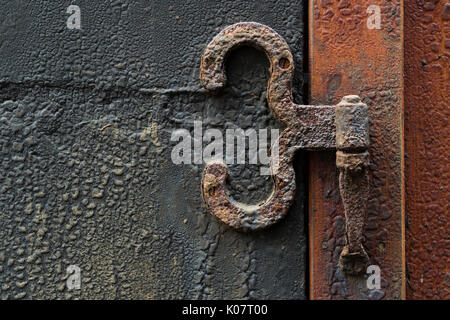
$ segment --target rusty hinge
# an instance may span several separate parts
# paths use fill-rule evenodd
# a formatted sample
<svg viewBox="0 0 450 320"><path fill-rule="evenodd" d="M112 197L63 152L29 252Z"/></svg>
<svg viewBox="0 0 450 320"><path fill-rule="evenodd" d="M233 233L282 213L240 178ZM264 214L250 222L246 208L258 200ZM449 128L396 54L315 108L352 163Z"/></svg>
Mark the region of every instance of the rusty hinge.
<svg viewBox="0 0 450 320"><path fill-rule="evenodd" d="M368 171L369 156L367 151L369 143L368 120L368 112L367 107L358 96L345 96L337 106L298 105L293 102L292 91L292 83L294 66L292 54L285 40L269 27L254 22L246 22L232 25L221 31L208 45L204 51L201 61L200 79L204 87L209 90L216 90L224 87L226 80L224 68L225 59L230 50L243 45L253 46L265 52L270 62L270 78L267 91L267 98L269 106L274 115L285 127L276 143L279 156L276 163L272 157L271 166L274 183L274 191L263 204L250 206L238 203L227 196L226 188L227 166L222 162L207 163L203 173L202 192L204 200L211 213L228 225L240 230L257 230L265 228L275 223L284 217L293 202L296 187L293 160L294 153L299 149L310 150L319 150L336 149L336 164L340 172L339 177L340 193L343 201L346 219L347 244L341 253L340 262L341 267L346 273L357 274L363 272L368 262L368 257L362 245L362 232L366 212L369 188L368 181Z"/></svg>

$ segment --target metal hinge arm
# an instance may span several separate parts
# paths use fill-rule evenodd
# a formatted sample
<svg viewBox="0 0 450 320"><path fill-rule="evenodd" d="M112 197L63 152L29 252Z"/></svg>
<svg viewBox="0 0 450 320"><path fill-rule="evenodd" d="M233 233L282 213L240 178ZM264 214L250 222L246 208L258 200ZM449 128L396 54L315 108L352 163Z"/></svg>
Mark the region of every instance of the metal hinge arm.
<svg viewBox="0 0 450 320"><path fill-rule="evenodd" d="M246 205L235 201L228 196L226 190L227 167L223 162L217 161L206 164L202 180L202 194L205 202L212 214L230 226L240 230L258 230L268 227L284 217L294 200L295 190L295 174L292 161L295 152L300 149L309 150L336 150L336 164L339 170L339 185L346 218L347 236L347 244L342 251L340 261L342 269L349 273L361 273L368 261L367 255L362 245L362 234L367 205L369 188L368 179L368 171L369 156L367 150L369 143L367 106L356 96L346 96L337 106L314 106L293 104L292 95L292 81L294 68L292 55L285 40L269 27L255 23L238 23L225 29L218 34L205 49L201 61L200 80L205 88L212 91L222 88L226 82L224 67L226 57L230 50L243 45L249 45L263 50L269 59L271 76L269 80L267 98L269 106L275 117L286 126L273 148L277 147L279 151L277 160L272 157L271 165L274 189L270 197L261 205Z"/></svg>

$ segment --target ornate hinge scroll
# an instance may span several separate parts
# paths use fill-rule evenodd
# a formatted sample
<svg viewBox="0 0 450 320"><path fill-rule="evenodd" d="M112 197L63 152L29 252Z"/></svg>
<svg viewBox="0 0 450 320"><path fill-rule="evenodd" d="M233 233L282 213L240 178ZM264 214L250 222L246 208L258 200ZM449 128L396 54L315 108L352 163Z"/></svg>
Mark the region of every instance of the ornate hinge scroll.
<svg viewBox="0 0 450 320"><path fill-rule="evenodd" d="M253 22L233 24L221 31L204 50L201 62L200 79L205 88L212 91L224 87L226 80L224 68L226 56L232 50L242 45L252 46L265 52L270 63L270 76L267 93L268 104L273 114L285 127L274 146L278 148L278 157L276 164L273 158L271 164L274 189L270 197L261 205L246 205L238 203L229 197L226 190L227 167L224 163L218 161L207 163L203 173L202 190L204 201L212 214L230 226L240 230L259 230L272 225L284 217L294 200L295 188L295 175L293 165L293 156L297 150L324 150L335 149L337 165L340 171L339 184L344 207L347 225L347 244L342 252L340 261L342 269L348 273L361 273L369 260L362 244L362 233L368 195L368 177L367 170L369 158L367 151L369 142L367 106L356 96L347 96L336 106L297 105L293 102L292 91L292 83L294 67L292 54L285 40L269 27Z"/></svg>

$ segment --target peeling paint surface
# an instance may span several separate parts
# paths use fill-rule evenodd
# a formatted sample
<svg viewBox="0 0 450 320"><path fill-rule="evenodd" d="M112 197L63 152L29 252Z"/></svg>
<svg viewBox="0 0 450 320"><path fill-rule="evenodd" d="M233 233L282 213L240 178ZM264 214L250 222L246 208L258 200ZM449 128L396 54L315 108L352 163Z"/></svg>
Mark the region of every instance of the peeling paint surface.
<svg viewBox="0 0 450 320"><path fill-rule="evenodd" d="M407 299L450 299L450 272L449 169L449 138L448 121L450 112L450 1L405 1L405 67L405 130L405 204L407 228L406 232Z"/></svg>
<svg viewBox="0 0 450 320"><path fill-rule="evenodd" d="M297 192L294 204L287 218L270 230L249 234L236 233L209 215L202 204L200 185L203 165L174 165L171 161L171 132L178 127L193 131L193 121L201 120L205 128L256 128L279 127L267 107L268 62L263 53L251 48L242 48L231 54L227 62L228 85L221 94L212 97L202 89L198 77L201 52L210 39L225 26L241 21L256 21L270 26L285 38L293 54L295 67L293 96L296 102L302 103L303 29L303 10L301 2L293 1L142 1L75 1L81 7L81 30L66 29L66 6L52 2L16 0L0 6L0 14L5 22L0 27L0 296L4 299L62 298L147 299L179 298L198 299L239 298L304 299L306 240L304 225L304 157L301 153L295 160ZM236 200L254 203L266 198L272 187L268 177L260 176L258 166L233 165L229 167L231 177L228 188ZM68 290L66 269L71 264L81 268L81 290Z"/></svg>

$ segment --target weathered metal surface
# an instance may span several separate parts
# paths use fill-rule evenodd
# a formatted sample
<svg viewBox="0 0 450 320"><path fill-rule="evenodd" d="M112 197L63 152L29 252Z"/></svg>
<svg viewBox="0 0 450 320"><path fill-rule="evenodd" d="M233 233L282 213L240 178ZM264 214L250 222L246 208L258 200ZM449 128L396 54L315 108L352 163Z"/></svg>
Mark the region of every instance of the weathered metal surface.
<svg viewBox="0 0 450 320"><path fill-rule="evenodd" d="M339 188L341 197L343 204L346 223L346 238L347 242L342 251L340 256L339 265L346 274L360 275L364 273L368 264L369 258L365 250L362 245L364 221L367 215L367 202L369 194L369 178L368 174L369 156L367 149L369 146L368 110L367 105L363 104L358 96L346 96L336 107L336 149L338 150L336 154L336 165L339 170Z"/></svg>
<svg viewBox="0 0 450 320"><path fill-rule="evenodd" d="M369 259L365 250L362 245L363 233L365 218L367 214L367 201L369 194L369 179L368 175L369 155L367 152L357 153L346 153L338 151L336 155L336 160L337 166L340 172L339 177L339 188L344 208L344 212L346 219L346 237L347 243L342 250L339 263L341 268L344 272L357 275L365 272Z"/></svg>
<svg viewBox="0 0 450 320"><path fill-rule="evenodd" d="M364 271L368 261L367 254L361 244L363 226L367 208L368 188L368 177L367 168L369 164L367 150L369 143L369 129L367 107L358 96L345 96L337 106L299 106L292 101L292 84L293 72L292 55L286 42L274 31L268 27L254 22L242 22L225 28L210 42L203 53L200 69L200 79L205 89L213 91L223 88L226 84L225 59L230 51L242 45L249 45L264 51L269 60L271 74L268 86L267 98L270 108L277 119L286 126L278 140L271 148L279 148L276 157L272 157L271 167L274 189L269 198L261 204L251 206L237 203L228 196L226 189L227 167L222 161L215 161L206 165L203 176L202 191L205 202L213 215L231 227L242 230L260 230L272 225L284 217L293 202L295 191L295 177L292 162L295 152L302 148L337 149L337 165L340 171L340 190L344 203L347 232L347 244L342 251L340 264L345 273L360 274ZM304 132L317 134L312 136Z"/></svg>
<svg viewBox="0 0 450 320"><path fill-rule="evenodd" d="M450 1L405 1L405 184L406 200L405 207L407 223L406 236L407 299L450 299L450 285L449 234L450 230L449 217L449 132L448 127L450 87L449 73L450 67Z"/></svg>
<svg viewBox="0 0 450 320"><path fill-rule="evenodd" d="M370 258L370 264L378 265L381 270L381 290L368 290L365 277L346 276L339 267L339 257L346 243L344 214L339 195L339 172L335 166L336 159L334 154L321 152L310 154L309 169L310 279L310 298L316 299L400 299L404 294L404 267L402 191L402 40L402 1L363 1L359 2L341 1L310 1L310 46L311 104L331 104L339 102L342 96L349 94L359 95L369 108L370 128L370 174L368 212L363 234L363 246ZM371 4L380 7L381 29L369 29L367 22L371 14L366 11Z"/></svg>
<svg viewBox="0 0 450 320"><path fill-rule="evenodd" d="M314 147L320 149L337 148L337 165L340 171L340 190L344 203L348 243L342 251L340 263L345 273L360 274L364 271L368 261L367 254L361 244L363 226L367 208L368 188L368 157L367 150L369 143L368 118L367 106L356 96L346 96L336 107L328 106L299 106L292 101L292 85L293 71L292 56L286 42L275 32L267 26L251 22L243 22L228 27L222 31L212 40L203 53L200 74L200 78L204 87L209 90L221 89L227 81L224 69L226 57L231 50L242 45L250 45L264 51L270 62L271 75L269 80L267 98L270 108L277 119L286 126L277 142L272 147L278 148L277 157L272 156L271 169L274 186L274 190L268 199L260 205L246 205L238 203L229 197L226 190L227 166L221 161L215 161L206 165L203 176L202 185L203 198L211 213L227 225L240 230L260 230L272 225L284 217L293 202L295 191L295 176L292 161L295 152L303 147L313 149L309 142L314 141ZM303 132L318 134L312 136ZM323 117L324 111L329 113Z"/></svg>
<svg viewBox="0 0 450 320"><path fill-rule="evenodd" d="M8 1L0 6L0 59L0 297L6 298L142 298L146 299L179 298L205 299L236 298L305 299L305 260L306 242L304 226L304 157L300 154L295 160L297 193L292 211L283 222L263 233L244 234L236 232L218 222L203 208L200 187L203 165L174 165L171 160L171 131L182 127L193 132L193 120L202 120L205 128L258 128L277 127L265 100L268 75L266 58L256 50L244 48L230 54L227 65L228 84L220 94L213 96L204 92L199 81L198 68L202 51L211 38L226 26L241 21L257 21L271 26L285 38L292 51L295 69L293 94L297 101L302 102L302 89L303 9L301 2L291 1L129 1L76 1L81 10L81 30L69 30L66 26L68 4L52 1ZM229 189L235 199L255 203L267 197L272 187L268 178L259 175L259 166L231 165ZM68 290L66 268L74 264L81 268L81 290Z"/></svg>
<svg viewBox="0 0 450 320"><path fill-rule="evenodd" d="M369 146L370 143L369 138L369 122L367 105L363 104L358 96L345 96L340 103L336 105L335 110L336 116L336 149L345 152L365 152Z"/></svg>
<svg viewBox="0 0 450 320"><path fill-rule="evenodd" d="M292 55L286 41L270 28L257 23L238 23L223 30L209 43L202 55L200 74L200 78L204 87L209 90L216 90L221 88L226 84L225 67L225 58L231 50L243 45L249 45L264 51L270 62L270 76L267 95L268 104L275 117L282 123L288 126L280 135L277 143L279 147L279 169L273 173L274 190L269 199L261 205L246 206L240 205L228 197L226 190L226 166L222 163L207 164L204 172L202 185L203 197L211 213L228 225L238 229L247 230L256 230L264 228L273 224L285 216L294 199L295 189L295 177L292 163L295 149L295 142L289 138L295 134L288 125L293 122L294 106L292 99L292 81L294 68ZM275 166L271 164L271 170Z"/></svg>

